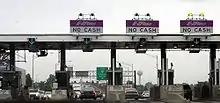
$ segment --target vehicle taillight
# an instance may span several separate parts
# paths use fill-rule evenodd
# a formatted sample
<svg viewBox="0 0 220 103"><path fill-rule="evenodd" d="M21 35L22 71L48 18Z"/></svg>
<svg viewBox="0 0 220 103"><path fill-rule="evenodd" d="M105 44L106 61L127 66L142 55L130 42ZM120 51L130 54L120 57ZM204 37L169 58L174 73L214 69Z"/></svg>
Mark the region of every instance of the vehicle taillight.
<svg viewBox="0 0 220 103"><path fill-rule="evenodd" d="M93 90L93 94L96 94L95 90L94 92Z"/></svg>

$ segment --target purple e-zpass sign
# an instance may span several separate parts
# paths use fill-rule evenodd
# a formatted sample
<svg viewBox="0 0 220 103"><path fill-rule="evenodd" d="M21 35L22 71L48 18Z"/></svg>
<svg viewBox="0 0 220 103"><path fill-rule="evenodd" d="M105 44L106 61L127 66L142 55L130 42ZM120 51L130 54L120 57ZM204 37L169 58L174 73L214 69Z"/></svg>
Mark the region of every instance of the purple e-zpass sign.
<svg viewBox="0 0 220 103"><path fill-rule="evenodd" d="M180 20L180 32L183 33L213 33L213 20Z"/></svg>
<svg viewBox="0 0 220 103"><path fill-rule="evenodd" d="M103 20L70 20L70 33L103 33Z"/></svg>
<svg viewBox="0 0 220 103"><path fill-rule="evenodd" d="M151 20L153 21L145 20L126 20L126 33L159 33L159 21L157 20Z"/></svg>

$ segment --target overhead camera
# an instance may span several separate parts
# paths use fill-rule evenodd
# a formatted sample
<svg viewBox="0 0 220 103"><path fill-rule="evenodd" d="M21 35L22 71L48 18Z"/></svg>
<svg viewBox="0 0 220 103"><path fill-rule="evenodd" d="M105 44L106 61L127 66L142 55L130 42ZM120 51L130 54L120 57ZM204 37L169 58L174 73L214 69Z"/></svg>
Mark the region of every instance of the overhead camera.
<svg viewBox="0 0 220 103"><path fill-rule="evenodd" d="M46 50L40 50L37 54L38 57L43 57L48 55L48 51Z"/></svg>
<svg viewBox="0 0 220 103"><path fill-rule="evenodd" d="M146 38L140 38L139 41L136 46L135 51L137 53L146 53L147 50L146 45Z"/></svg>

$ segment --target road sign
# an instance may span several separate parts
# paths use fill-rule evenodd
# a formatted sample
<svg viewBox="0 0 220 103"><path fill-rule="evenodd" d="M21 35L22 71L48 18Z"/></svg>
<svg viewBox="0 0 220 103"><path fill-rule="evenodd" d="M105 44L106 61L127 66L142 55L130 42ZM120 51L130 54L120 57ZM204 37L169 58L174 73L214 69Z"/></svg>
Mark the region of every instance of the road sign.
<svg viewBox="0 0 220 103"><path fill-rule="evenodd" d="M70 20L70 33L103 33L103 20Z"/></svg>
<svg viewBox="0 0 220 103"><path fill-rule="evenodd" d="M88 73L89 75L88 71L75 71L75 76L78 77L88 77L89 76Z"/></svg>
<svg viewBox="0 0 220 103"><path fill-rule="evenodd" d="M97 67L96 74L96 76L97 80L107 80L107 75L108 67Z"/></svg>
<svg viewBox="0 0 220 103"><path fill-rule="evenodd" d="M213 33L213 20L180 20L180 32L183 33Z"/></svg>
<svg viewBox="0 0 220 103"><path fill-rule="evenodd" d="M157 20L126 20L126 33L143 33L152 34L159 33L159 21Z"/></svg>

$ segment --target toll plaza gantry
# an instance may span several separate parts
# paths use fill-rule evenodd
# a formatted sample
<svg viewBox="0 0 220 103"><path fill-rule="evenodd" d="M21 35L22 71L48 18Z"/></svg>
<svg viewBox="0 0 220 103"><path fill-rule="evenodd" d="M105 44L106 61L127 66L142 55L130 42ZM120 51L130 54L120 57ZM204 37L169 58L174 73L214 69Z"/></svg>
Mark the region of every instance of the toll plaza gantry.
<svg viewBox="0 0 220 103"><path fill-rule="evenodd" d="M154 33L154 35L138 34L131 34L130 32L138 31L142 33L143 27L135 26L132 28L130 24L133 24L137 22L137 20L131 21L128 20L126 24L127 30L126 34L102 34L103 29L99 27L103 25L99 22L103 21L96 21L96 26L91 19L90 21L86 20L84 21L81 20L77 21L69 21L73 23L70 23L72 32L81 32L78 34L72 34L74 33L66 34L0 34L0 45L1 51L10 50L10 71L15 71L15 50L28 50L31 52L40 52L39 56L47 56L47 50L60 50L61 55L60 70L64 72L66 67L66 54L65 50L83 50L83 52L91 52L95 49L111 49L111 68L113 72L112 85L120 85L115 83L115 75L114 71L116 67L116 49L134 49L136 53L145 53L149 49L160 49L161 53L161 58L162 80L162 85L168 85L167 71L168 71L166 60L166 49L175 49L188 50L192 53L199 53L200 50L205 49L210 49L210 73L209 77L210 87L212 90L212 86L215 85L215 67L216 53L216 49L220 49L220 34L214 34L210 33L202 34L204 33L191 34L191 35L183 33L177 34L159 34L158 32L159 22L155 20L156 21L140 21L143 22L151 23L151 25L144 25L145 32L150 33L148 32ZM69 86L62 80L58 80L58 87L64 87ZM189 29L185 30L184 27L184 22L183 25L183 31L189 32ZM86 33L90 28L93 33ZM212 28L208 26L209 30L206 32L211 32ZM68 77L65 77L66 81L68 81ZM83 25L86 28L79 27ZM92 29L91 25L95 26ZM194 30L197 27L193 26ZM75 25L74 24L78 24L78 27ZM136 13L135 16L139 16ZM200 28L205 28L204 26ZM59 74L55 75L58 76Z"/></svg>
<svg viewBox="0 0 220 103"><path fill-rule="evenodd" d="M14 71L15 62L14 57L15 59L15 50L28 50L30 49L28 45L30 45L30 38L34 38L38 50L61 50L61 64L60 71L65 71L65 50L77 50L81 49L86 51L85 46L86 42L90 42L89 46L90 45L92 49L111 49L111 67L114 68L116 61L116 49L135 49L136 51L146 49L161 49L162 69L167 70L165 61L166 55L166 49L170 49L179 48L183 50L191 47L192 52L196 51L199 49L210 49L210 58L211 72L210 70L212 81L214 81L214 76L216 53L216 49L220 49L220 34L202 35L194 35L172 34L168 34L146 35L138 35L138 36L123 34L113 34L91 35L90 36L86 35L60 34L0 34L0 45L2 49L6 50L10 50L10 58L11 56L10 63L11 71ZM191 45L199 45L199 47L192 48ZM166 85L165 82L164 82L163 86ZM139 48L136 47L139 46Z"/></svg>

